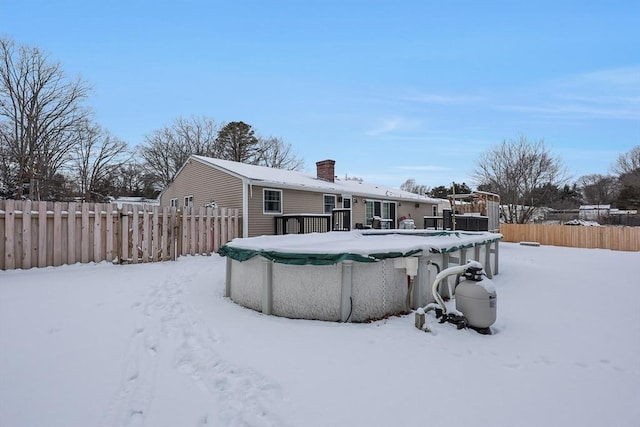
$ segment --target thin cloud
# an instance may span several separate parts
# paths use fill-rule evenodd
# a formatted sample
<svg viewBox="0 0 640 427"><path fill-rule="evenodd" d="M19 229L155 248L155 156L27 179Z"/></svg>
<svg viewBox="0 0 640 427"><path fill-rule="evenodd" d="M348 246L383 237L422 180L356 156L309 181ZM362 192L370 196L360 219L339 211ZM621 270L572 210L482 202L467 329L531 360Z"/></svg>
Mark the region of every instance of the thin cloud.
<svg viewBox="0 0 640 427"><path fill-rule="evenodd" d="M445 105L459 105L474 104L480 102L481 98L476 96L449 94L428 93L416 91L411 94L400 97L399 100L426 104Z"/></svg>
<svg viewBox="0 0 640 427"><path fill-rule="evenodd" d="M577 118L626 119L635 120L640 119L640 108L633 108L633 106L597 106L573 103L568 104L528 105L499 105L494 108L505 111L540 114L546 117L569 118Z"/></svg>
<svg viewBox="0 0 640 427"><path fill-rule="evenodd" d="M640 85L640 66L632 66L630 67L626 67L602 70L587 73L577 76L579 81L580 80L587 82L595 82L608 85L617 86L635 86L637 90Z"/></svg>
<svg viewBox="0 0 640 427"><path fill-rule="evenodd" d="M395 169L406 171L429 172L441 172L453 170L450 168L441 166L431 165L406 165L404 166L396 166Z"/></svg>
<svg viewBox="0 0 640 427"><path fill-rule="evenodd" d="M526 104L505 103L493 106L499 110L531 114L556 119L602 119L635 120L640 119L640 67L626 67L620 68L594 71L575 75L554 82L543 87L537 91L543 95L546 91L547 102L540 102L532 101Z"/></svg>
<svg viewBox="0 0 640 427"><path fill-rule="evenodd" d="M421 121L399 117L393 117L382 120L378 126L370 130L365 132L366 135L371 136L378 136L396 132L406 131L410 131L418 129L421 125Z"/></svg>

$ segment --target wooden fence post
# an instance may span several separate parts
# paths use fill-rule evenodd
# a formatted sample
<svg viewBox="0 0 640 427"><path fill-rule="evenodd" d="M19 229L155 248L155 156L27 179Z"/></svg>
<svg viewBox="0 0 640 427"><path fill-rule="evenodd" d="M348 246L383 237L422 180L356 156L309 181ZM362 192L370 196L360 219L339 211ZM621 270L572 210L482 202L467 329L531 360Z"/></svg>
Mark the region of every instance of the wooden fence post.
<svg viewBox="0 0 640 427"><path fill-rule="evenodd" d="M184 207L182 210L181 220L182 222L182 240L181 238L182 244L181 250L179 253L180 256L188 254L188 245L189 247L188 236L189 225L188 220L188 213L191 208L189 207Z"/></svg>
<svg viewBox="0 0 640 427"><path fill-rule="evenodd" d="M46 254L47 256L47 215L46 202L35 202L35 207L38 213L37 219L38 229L38 238L37 245L35 249L37 256L37 267L46 267L47 265Z"/></svg>
<svg viewBox="0 0 640 427"><path fill-rule="evenodd" d="M220 212L221 229L220 232L220 244L221 246L225 244L226 244L228 235L227 226L228 228L228 212L227 208L222 208Z"/></svg>
<svg viewBox="0 0 640 427"><path fill-rule="evenodd" d="M121 263L125 263L129 261L129 210L130 206L127 204L123 204L120 216L121 228L120 226L121 234L121 251L122 249Z"/></svg>
<svg viewBox="0 0 640 427"><path fill-rule="evenodd" d="M151 237L150 235L149 218L149 213L146 205L142 207L142 234L141 238L142 254L142 262L145 263L149 261L149 249Z"/></svg>
<svg viewBox="0 0 640 427"><path fill-rule="evenodd" d="M12 270L16 268L16 260L14 250L15 222L16 215L15 208L15 204L13 200L7 200L5 204L4 225L5 234L4 235L4 267L8 270Z"/></svg>
<svg viewBox="0 0 640 427"><path fill-rule="evenodd" d="M221 224L220 217L220 211L217 207L214 211L214 215L213 222L214 220L213 235L213 247L214 253L218 251L220 247L220 222Z"/></svg>
<svg viewBox="0 0 640 427"><path fill-rule="evenodd" d="M81 208L81 263L89 263L89 203L82 203Z"/></svg>
<svg viewBox="0 0 640 427"><path fill-rule="evenodd" d="M180 237L179 239L181 226L180 220L181 216L177 208L172 206L170 209L171 214L170 227L170 260L176 260L180 251L179 247Z"/></svg>
<svg viewBox="0 0 640 427"><path fill-rule="evenodd" d="M55 202L54 205L53 237L53 266L60 266L62 263L62 207L60 202Z"/></svg>
<svg viewBox="0 0 640 427"><path fill-rule="evenodd" d="M188 253L193 256L196 252L197 235L196 226L196 209L193 207L189 207L190 224L190 228L189 249Z"/></svg>
<svg viewBox="0 0 640 427"><path fill-rule="evenodd" d="M31 225L31 200L26 200L23 206L22 217L22 269L28 269L32 267L32 258Z"/></svg>
<svg viewBox="0 0 640 427"><path fill-rule="evenodd" d="M5 270L15 269L16 264L15 261L14 247L15 225L15 204L13 200L7 200L5 206Z"/></svg>
<svg viewBox="0 0 640 427"><path fill-rule="evenodd" d="M130 227L132 231L132 235L131 239L132 243L131 248L131 258L133 263L136 264L138 263L140 254L139 253L139 244L140 240L139 229L140 225L139 216L139 209L137 205L131 205L132 211L132 217Z"/></svg>
<svg viewBox="0 0 640 427"><path fill-rule="evenodd" d="M99 262L103 260L102 249L102 209L103 205L100 203L95 203L94 207L93 248L93 258L94 262Z"/></svg>
<svg viewBox="0 0 640 427"><path fill-rule="evenodd" d="M206 240L205 251L210 254L213 250L214 245L213 244L212 222L211 219L213 208L209 207L206 210L206 214L205 237Z"/></svg>
<svg viewBox="0 0 640 427"><path fill-rule="evenodd" d="M76 203L70 202L67 208L67 264L71 265L78 261L76 253L76 239L75 235L76 227Z"/></svg>
<svg viewBox="0 0 640 427"><path fill-rule="evenodd" d="M198 240L197 253L202 255L206 254L206 238L205 217L205 213L206 207L199 207L198 224Z"/></svg>
<svg viewBox="0 0 640 427"><path fill-rule="evenodd" d="M113 226L114 234L114 255L117 259L117 262L121 264L122 262L122 240L121 213L121 209L117 205L113 205L113 208L115 208L115 213Z"/></svg>
<svg viewBox="0 0 640 427"><path fill-rule="evenodd" d="M159 238L159 230L160 226L159 221L160 221L159 212L158 206L152 206L152 224L151 253L151 262L157 262L159 258L159 254L158 252L161 247Z"/></svg>
<svg viewBox="0 0 640 427"><path fill-rule="evenodd" d="M106 204L105 211L105 237L106 241L105 254L105 260L112 263L114 255L114 239L113 230L114 232L113 224L113 207L110 203Z"/></svg>

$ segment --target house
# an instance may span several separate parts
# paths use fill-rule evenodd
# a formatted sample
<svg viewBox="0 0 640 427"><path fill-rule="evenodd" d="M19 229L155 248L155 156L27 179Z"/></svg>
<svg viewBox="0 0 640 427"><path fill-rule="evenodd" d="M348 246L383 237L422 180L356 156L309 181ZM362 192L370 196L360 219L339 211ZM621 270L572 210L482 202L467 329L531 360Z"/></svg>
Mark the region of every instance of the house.
<svg viewBox="0 0 640 427"><path fill-rule="evenodd" d="M119 197L110 197L108 201L112 204L115 204L118 208L122 208L123 204L128 204L148 206L158 206L160 202L156 199L148 199L143 197L125 196Z"/></svg>
<svg viewBox="0 0 640 427"><path fill-rule="evenodd" d="M581 205L579 208L579 219L584 220L591 220L596 221L602 217L608 216L611 209L611 205L607 204L605 205Z"/></svg>
<svg viewBox="0 0 640 427"><path fill-rule="evenodd" d="M449 206L446 200L436 199L392 188L368 184L355 180L341 180L335 178L335 160L325 160L317 162L317 175L313 176L300 172L283 170L200 156L193 154L178 172L173 182L164 189L160 196L160 206L189 207L213 206L240 209L242 217L242 236L247 237L309 231L328 231L332 229L347 229L372 227L379 228L397 228L401 217L416 219L414 224L421 226L423 217L441 214L442 210L439 205ZM332 228L321 230L311 222L324 219L333 224ZM300 228L290 232L287 220L292 218L301 226L311 224L306 230Z"/></svg>

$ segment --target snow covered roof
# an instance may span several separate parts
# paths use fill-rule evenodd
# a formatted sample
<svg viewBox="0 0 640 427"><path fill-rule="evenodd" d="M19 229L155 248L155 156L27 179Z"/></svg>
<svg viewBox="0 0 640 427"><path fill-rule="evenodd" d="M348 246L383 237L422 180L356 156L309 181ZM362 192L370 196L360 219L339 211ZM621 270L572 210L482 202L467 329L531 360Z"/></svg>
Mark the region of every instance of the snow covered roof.
<svg viewBox="0 0 640 427"><path fill-rule="evenodd" d="M611 205L607 204L608 205L582 205L578 208L581 210L609 210Z"/></svg>
<svg viewBox="0 0 640 427"><path fill-rule="evenodd" d="M354 180L343 180L337 179L333 183L302 172L272 168L201 156L193 155L191 157L203 163L207 164L236 176L250 180L255 184L267 185L282 188L289 188L317 192L325 192L400 200L409 200L414 202L433 203L449 203L445 200L423 196L398 189L379 185L369 184Z"/></svg>
<svg viewBox="0 0 640 427"><path fill-rule="evenodd" d="M122 196L115 198L111 198L111 203L115 203L120 209L124 204L131 204L146 205L159 206L159 199L148 199L143 197L127 196Z"/></svg>

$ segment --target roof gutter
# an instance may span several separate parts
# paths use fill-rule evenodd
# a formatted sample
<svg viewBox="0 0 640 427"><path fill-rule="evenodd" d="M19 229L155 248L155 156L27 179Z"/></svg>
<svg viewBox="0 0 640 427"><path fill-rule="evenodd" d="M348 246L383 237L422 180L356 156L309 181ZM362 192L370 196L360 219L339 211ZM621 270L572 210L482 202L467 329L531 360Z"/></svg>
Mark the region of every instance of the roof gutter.
<svg viewBox="0 0 640 427"><path fill-rule="evenodd" d="M289 184L280 182L260 180L248 180L253 185L258 185L265 188L284 189L289 189L294 190L328 194L333 193L346 194L378 200L386 200L407 202L436 204L440 203L449 202L445 199L439 199L416 195L418 197L404 197L395 193L391 193L386 195L368 192L367 190L357 191L357 189L325 188L320 187L304 186L296 184Z"/></svg>

